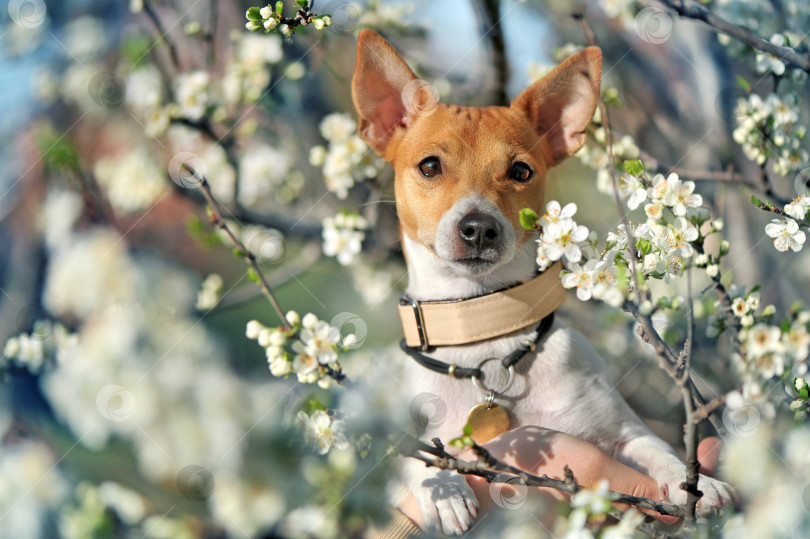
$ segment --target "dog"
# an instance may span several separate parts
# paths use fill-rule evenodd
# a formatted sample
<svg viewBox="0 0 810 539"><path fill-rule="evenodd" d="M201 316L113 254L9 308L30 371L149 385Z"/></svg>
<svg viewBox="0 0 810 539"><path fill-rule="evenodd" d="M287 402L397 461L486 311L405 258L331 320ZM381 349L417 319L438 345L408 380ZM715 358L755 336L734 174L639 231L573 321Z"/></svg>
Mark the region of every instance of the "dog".
<svg viewBox="0 0 810 539"><path fill-rule="evenodd" d="M521 208L543 209L546 172L580 149L600 96L601 52L596 46L580 50L518 96L510 107L462 107L442 104L382 37L366 29L359 34L352 92L358 116L358 135L394 167L396 207L409 280L400 312L418 362L409 359L404 369L405 390L411 397L423 394L439 395L449 408L442 423L429 426L423 436L447 441L458 436L468 419L467 411L484 401L486 410L506 410L510 430L538 426L567 433L594 444L614 458L652 477L659 484L662 499L684 504L687 495L679 486L685 479L685 466L670 446L653 434L613 389L606 366L585 337L557 318L544 332L539 348L533 349L538 337L537 324L501 323L496 316L521 317L503 306L523 305L544 321L549 320L534 307L548 302L543 295L556 297L546 311L560 305L558 268L547 278L537 299L528 297L514 285L532 286L536 279L536 232L522 228L518 217ZM402 480L418 502L426 528L450 534L460 534L471 527L479 507L473 491L462 475L428 467L415 459L404 459ZM699 476L700 510L732 502L730 486L710 477ZM506 357L524 347L523 356L510 370L493 362L482 366L482 359ZM467 298L476 298L476 315L454 319L457 307L469 303ZM459 372L480 367L475 385ZM446 324L456 335L440 335Z"/></svg>

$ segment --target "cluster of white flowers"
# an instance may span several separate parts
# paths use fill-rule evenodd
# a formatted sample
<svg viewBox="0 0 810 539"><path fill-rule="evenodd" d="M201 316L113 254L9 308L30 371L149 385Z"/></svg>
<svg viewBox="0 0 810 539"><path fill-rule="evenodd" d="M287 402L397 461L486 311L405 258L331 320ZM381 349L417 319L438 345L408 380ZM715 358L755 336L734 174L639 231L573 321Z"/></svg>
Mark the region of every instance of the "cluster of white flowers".
<svg viewBox="0 0 810 539"><path fill-rule="evenodd" d="M125 102L143 123L147 134L156 138L166 132L170 124L169 112L164 102L164 94L162 78L159 70L153 64L146 64L129 73L126 80L126 93Z"/></svg>
<svg viewBox="0 0 810 539"><path fill-rule="evenodd" d="M738 369L743 384L742 395L746 402L762 401L766 393L762 389L762 383L775 378L780 378L787 372L791 372L793 376L804 376L808 370L807 362L810 351L810 311L795 311L790 318L777 326L771 321L776 309L771 305L766 306L760 311L761 298L756 288L747 292L743 288L733 286L728 290L731 301L731 311L735 317L739 319L741 328L737 335L738 340L742 343L743 355L734 355L734 362ZM724 327L721 316L710 317L707 334L711 337L716 337ZM721 308L719 302L714 307Z"/></svg>
<svg viewBox="0 0 810 539"><path fill-rule="evenodd" d="M250 34L239 37L235 61L229 63L221 83L225 103L234 106L241 104L250 104L256 102L265 92L271 79L270 65L279 63L283 58L283 50L281 46L281 39L276 35L260 35Z"/></svg>
<svg viewBox="0 0 810 539"><path fill-rule="evenodd" d="M733 132L733 140L741 145L746 156L761 166L771 157L775 173L786 176L809 165L808 153L801 145L806 133L806 127L798 124L800 112L796 97L790 94L782 98L773 92L763 100L759 95L753 93L747 98L740 98L735 109L738 125Z"/></svg>
<svg viewBox="0 0 810 539"><path fill-rule="evenodd" d="M102 157L96 161L93 171L99 184L104 190L112 207L119 213L126 214L145 210L153 204L165 193L167 188L166 173L157 163L145 148L138 148L122 155L109 155Z"/></svg>
<svg viewBox="0 0 810 539"><path fill-rule="evenodd" d="M578 224L572 219L578 209L574 203L570 203L563 207L556 201L551 201L547 204L546 212L538 221L542 228L537 250L537 264L542 272L554 261L563 260L568 268L561 276L564 288L577 288L577 295L580 300L586 301L594 297L616 306L622 303L624 295L617 287L617 270L610 255L599 257L594 247L595 237L589 244L589 233L587 227ZM589 254L589 260L582 264L583 252Z"/></svg>
<svg viewBox="0 0 810 539"><path fill-rule="evenodd" d="M700 239L699 228L709 217L700 195L694 193L694 182L680 180L677 174L657 175L650 182L626 173L619 183L619 193L630 209L636 209L645 201L646 222L628 229L623 225L608 234L601 250L595 233L588 234L587 228L576 224L572 218L577 209L573 203L563 208L555 201L549 202L546 213L538 222L541 226L537 262L542 271L552 262L563 258L568 270L561 275L565 288L577 288L577 296L584 301L595 297L613 306L620 306L625 298L626 286L620 286L620 276L627 276L632 270L631 256L635 257L642 275L666 281L681 274L683 266L682 259L690 259L694 254L692 243ZM631 240L635 243L636 253L627 253ZM699 261L706 267L711 260L707 256ZM722 229L722 221L718 221L711 231Z"/></svg>
<svg viewBox="0 0 810 539"><path fill-rule="evenodd" d="M342 338L339 329L331 326L328 322L321 320L313 313L308 313L302 318L294 311L289 311L285 317L291 329L286 331L281 327L267 327L256 320L249 321L246 328L246 336L264 348L271 374L277 377L284 377L295 373L299 382L309 384L316 383L323 388L329 388L333 380L330 373L340 372L341 368L338 358L338 353L351 348L356 344L356 337L350 334Z"/></svg>
<svg viewBox="0 0 810 539"><path fill-rule="evenodd" d="M314 447L317 447L320 454L327 454L332 447L336 449L346 449L349 445L348 441L342 431L342 425L340 421L332 418L328 412L324 410L316 410L309 414L304 411L299 412L297 418L303 429L305 440Z"/></svg>
<svg viewBox="0 0 810 539"><path fill-rule="evenodd" d="M584 145L575 155L584 165L597 171L597 189L604 194L612 195L614 190L610 169L611 165L609 153L606 144L606 133L603 126L593 130L593 139L599 144ZM626 160L638 159L640 150L633 138L626 134L617 140L613 141L613 156L616 163L620 163ZM594 115L593 122L601 123L601 113L598 107ZM618 182L620 191L625 191L633 186L622 186L621 182Z"/></svg>
<svg viewBox="0 0 810 539"><path fill-rule="evenodd" d="M351 265L362 250L362 243L365 238L365 231L368 227L367 219L356 213L343 212L323 220L323 253L327 256L335 256L341 265Z"/></svg>
<svg viewBox="0 0 810 539"><path fill-rule="evenodd" d="M219 301L222 292L223 284L223 278L219 275L215 273L206 277L202 283L200 289L197 294L196 308L200 310L208 310L214 308Z"/></svg>
<svg viewBox="0 0 810 539"><path fill-rule="evenodd" d="M0 454L0 514L3 515L1 536L11 538L36 538L50 536L48 523L53 521L71 494L68 478L50 448L43 443L24 439L16 444L3 444Z"/></svg>
<svg viewBox="0 0 810 539"><path fill-rule="evenodd" d="M241 204L248 206L257 204L276 192L284 180L293 165L285 152L265 144L249 148L241 159L240 168L239 200Z"/></svg>
<svg viewBox="0 0 810 539"><path fill-rule="evenodd" d="M22 333L10 338L6 341L0 361L0 369L6 361L26 369L33 374L39 373L47 361L58 364L67 360L74 351L78 341L77 335L72 333L62 324L48 320L36 320L33 325L33 331L29 333Z"/></svg>
<svg viewBox="0 0 810 539"><path fill-rule="evenodd" d="M349 190L358 182L371 178L375 178L383 167L384 163L356 133L356 122L349 115L341 113L333 113L323 118L320 124L320 133L328 142L327 146L315 146L310 150L309 161L313 166L322 168L325 182L328 190L335 193L339 199L345 199L348 195Z"/></svg>
<svg viewBox="0 0 810 539"><path fill-rule="evenodd" d="M808 386L808 381L802 377L796 377L793 381L793 389L798 397L790 402L790 408L794 413L794 418L797 422L802 421L806 418L810 409L810 386Z"/></svg>
<svg viewBox="0 0 810 539"><path fill-rule="evenodd" d="M246 29L252 32L262 30L266 33L276 31L285 37L289 37L295 32L296 27L283 22L282 14L284 6L284 2L275 2L275 8L269 4L263 8L253 7L249 8L246 12L246 17L247 21L245 25ZM326 27L331 26L332 22L331 16L327 15L312 17L311 22L312 26L317 30L322 30ZM311 24L305 21L301 24ZM296 8L300 8L296 1Z"/></svg>

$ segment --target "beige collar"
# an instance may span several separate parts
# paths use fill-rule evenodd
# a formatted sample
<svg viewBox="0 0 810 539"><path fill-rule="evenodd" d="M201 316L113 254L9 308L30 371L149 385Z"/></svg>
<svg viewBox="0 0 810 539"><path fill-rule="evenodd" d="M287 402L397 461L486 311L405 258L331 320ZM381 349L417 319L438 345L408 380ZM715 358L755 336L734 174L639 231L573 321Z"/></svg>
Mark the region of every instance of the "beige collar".
<svg viewBox="0 0 810 539"><path fill-rule="evenodd" d="M558 261L542 273L525 283L489 294L469 299L434 301L418 301L405 295L399 302L398 312L407 346L425 349L435 346L467 344L500 336L519 330L537 323L560 307L567 297L559 277L563 265Z"/></svg>

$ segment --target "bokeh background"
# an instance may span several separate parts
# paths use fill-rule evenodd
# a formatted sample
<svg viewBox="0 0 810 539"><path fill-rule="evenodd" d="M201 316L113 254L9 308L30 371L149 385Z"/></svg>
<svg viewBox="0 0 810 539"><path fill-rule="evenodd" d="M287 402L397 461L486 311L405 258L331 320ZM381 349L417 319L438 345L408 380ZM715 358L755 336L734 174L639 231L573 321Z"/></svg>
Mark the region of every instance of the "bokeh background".
<svg viewBox="0 0 810 539"><path fill-rule="evenodd" d="M18 349L6 349L0 385L0 537L360 537L370 520L385 521L384 493L396 469L379 444L358 442L320 454L297 430L299 410L313 412L313 401L367 418L366 429L384 440L380 424L411 419L412 411L395 400L402 357L395 305L407 282L397 231L391 170L361 147L350 150L321 122L354 119L350 90L356 34L364 27L383 33L445 102L481 106L495 103L503 90L510 99L587 39L571 13L582 9L581 2L316 1L314 11L333 15L331 28L298 32L290 39L245 30L245 11L253 3L227 0L14 0L3 3L0 22L0 344L15 337ZM605 56L603 88L620 154L643 160L651 173L676 169L695 183L714 216L723 218L731 250L721 269L729 281L761 286L762 301L783 313L810 288L807 252L778 254L763 229L771 216L750 205L749 194L785 202L805 192L807 159L782 175L749 159L731 137L740 120L738 99L779 90L795 93L802 126L808 118L805 77L758 72L756 53L692 21L630 1L585 2L585 15ZM364 389L324 387L271 376L263 349L245 336L246 322L281 323L225 240L209 223L199 191L178 173L178 160L190 159L205 171L230 223L256 257L284 308L315 315L359 339L341 361L349 377L364 381ZM754 515L747 525L764 535L802 536L810 509L808 431L776 419L782 394L775 405L728 419L728 429L742 441L731 457ZM680 391L660 368L625 313L572 296L560 312L605 355L620 392L657 433L680 450L683 419ZM548 199L578 203L578 222L603 233L621 221L603 177L607 166L595 150L582 159L572 158L550 174ZM728 344L705 335L715 302L708 277L696 274L692 287L698 321L694 376L707 399L736 388ZM709 2L719 13L766 36L793 31L806 52L810 10L804 1ZM366 219L362 251L339 258L325 255L324 221L346 209ZM685 338L684 310L656 313L656 326L673 345ZM491 30L494 19L501 24L507 77L498 76L499 51ZM661 289L671 296L688 294L682 282Z"/></svg>

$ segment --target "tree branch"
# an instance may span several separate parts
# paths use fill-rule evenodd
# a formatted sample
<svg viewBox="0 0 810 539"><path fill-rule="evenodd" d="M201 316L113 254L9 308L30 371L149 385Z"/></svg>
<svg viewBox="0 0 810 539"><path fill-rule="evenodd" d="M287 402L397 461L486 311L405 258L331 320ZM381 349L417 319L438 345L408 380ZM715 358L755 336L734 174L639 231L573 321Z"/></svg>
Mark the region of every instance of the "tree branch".
<svg viewBox="0 0 810 539"><path fill-rule="evenodd" d="M274 293L259 267L255 256L233 232L227 224L222 215L220 205L213 195L209 184L206 178L198 176L192 167L185 163L181 165L197 180L210 209L209 215L212 223L223 231L245 260L254 275L256 281L262 292L270 302L277 314L285 331L292 329L286 320L285 314Z"/></svg>
<svg viewBox="0 0 810 539"><path fill-rule="evenodd" d="M181 69L176 45L169 35L153 6L152 5L150 0L143 0L143 10L154 25L159 35L160 40L166 43L169 51L170 57L175 68L179 72Z"/></svg>
<svg viewBox="0 0 810 539"><path fill-rule="evenodd" d="M546 475L538 476L502 462L492 456L490 452L476 443L472 446L479 458L475 461L461 460L446 452L444 446L438 438L433 438L433 446L407 435L393 447L402 456L414 458L423 462L428 466L457 472L466 475L473 475L484 478L490 483L514 483L515 477L527 486L552 488L570 494L576 494L583 486L564 480L553 479ZM646 498L609 491L609 495L614 502L633 506L658 512L663 515L683 518L684 514L682 507L672 504L662 503ZM435 457L431 458L422 453Z"/></svg>
<svg viewBox="0 0 810 539"><path fill-rule="evenodd" d="M491 59L495 72L494 105L509 106L506 90L506 86L508 78L508 64L499 8L500 4L499 0L480 0L480 13L483 37L489 37L491 52Z"/></svg>
<svg viewBox="0 0 810 539"><path fill-rule="evenodd" d="M745 27L733 24L719 16L701 4L693 0L659 0L664 4L675 11L681 17L702 21L712 28L715 32L724 34L734 38L760 51L777 57L782 61L810 74L810 55L800 53L791 47L775 45Z"/></svg>

